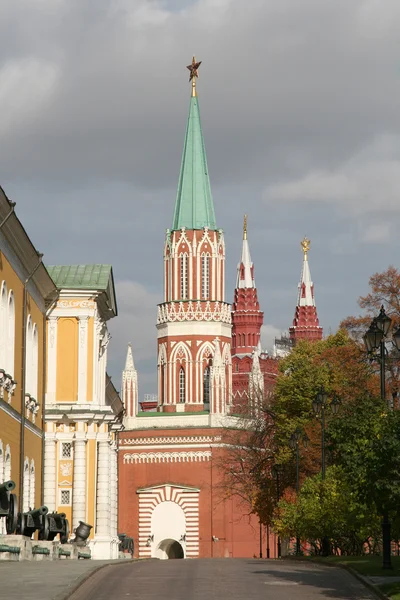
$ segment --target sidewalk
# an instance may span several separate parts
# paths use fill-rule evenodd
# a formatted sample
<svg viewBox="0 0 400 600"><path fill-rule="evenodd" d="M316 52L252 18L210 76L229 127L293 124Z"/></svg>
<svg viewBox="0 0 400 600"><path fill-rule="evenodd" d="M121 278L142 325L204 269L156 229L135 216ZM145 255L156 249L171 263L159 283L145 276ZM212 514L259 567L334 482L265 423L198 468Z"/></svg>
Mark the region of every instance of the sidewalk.
<svg viewBox="0 0 400 600"><path fill-rule="evenodd" d="M16 562L0 561L0 600L9 600L13 598L20 600L64 600L93 572L108 565L124 564L132 566L133 561L123 560L94 560L61 560L59 561L44 561L34 562L28 561Z"/></svg>

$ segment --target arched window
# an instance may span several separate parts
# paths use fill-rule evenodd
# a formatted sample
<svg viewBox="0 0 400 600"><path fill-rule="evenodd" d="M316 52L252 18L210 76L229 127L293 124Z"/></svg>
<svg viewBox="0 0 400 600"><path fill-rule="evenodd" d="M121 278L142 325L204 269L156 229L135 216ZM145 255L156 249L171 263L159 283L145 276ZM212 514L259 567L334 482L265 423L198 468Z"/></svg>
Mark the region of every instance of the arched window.
<svg viewBox="0 0 400 600"><path fill-rule="evenodd" d="M207 254L203 254L202 257L202 299L205 300L209 298L209 255Z"/></svg>
<svg viewBox="0 0 400 600"><path fill-rule="evenodd" d="M181 254L181 299L184 299L183 300L188 298L188 256L187 254L183 254L182 256Z"/></svg>
<svg viewBox="0 0 400 600"><path fill-rule="evenodd" d="M7 330L6 369L9 374L15 379L15 375L14 371L15 367L15 310L14 295L11 289L8 296L7 323Z"/></svg>
<svg viewBox="0 0 400 600"><path fill-rule="evenodd" d="M4 471L4 481L7 481L11 479L11 456L10 447L11 446L7 445L5 450Z"/></svg>
<svg viewBox="0 0 400 600"><path fill-rule="evenodd" d="M32 458L30 465L30 477L29 488L30 492L29 501L29 505L32 509L35 508L35 466L34 461Z"/></svg>
<svg viewBox="0 0 400 600"><path fill-rule="evenodd" d="M6 330L7 316L7 286L5 281L2 281L1 285L0 296L0 368L6 370L6 353L7 339Z"/></svg>
<svg viewBox="0 0 400 600"><path fill-rule="evenodd" d="M4 459L3 444L1 440L0 441L0 483L4 482L5 481L4 472ZM3 519L0 519L0 535L6 533L5 526L5 519L1 518Z"/></svg>
<svg viewBox="0 0 400 600"><path fill-rule="evenodd" d="M203 382L203 402L205 403L209 403L210 401L210 368L211 367L207 366L204 371Z"/></svg>
<svg viewBox="0 0 400 600"><path fill-rule="evenodd" d="M180 368L179 377L179 402L184 404L185 400L185 372L183 367Z"/></svg>
<svg viewBox="0 0 400 600"><path fill-rule="evenodd" d="M165 377L165 367L164 362L161 362L160 367L160 403L164 405L164 395Z"/></svg>
<svg viewBox="0 0 400 600"><path fill-rule="evenodd" d="M29 466L29 462L28 458L25 458L24 466L23 481L23 511L25 512L29 511L30 491L30 479Z"/></svg>
<svg viewBox="0 0 400 600"><path fill-rule="evenodd" d="M32 319L30 314L27 319L26 329L25 354L26 363L25 374L25 387L26 393L33 395L32 390L32 376L33 372L32 365Z"/></svg>
<svg viewBox="0 0 400 600"><path fill-rule="evenodd" d="M38 397L38 331L37 326L38 325L34 324L32 330L32 364L31 389L30 393L37 401Z"/></svg>
<svg viewBox="0 0 400 600"><path fill-rule="evenodd" d="M3 444L1 440L0 441L0 483L4 482L5 481L4 474L4 457ZM1 519L0 521L1 523Z"/></svg>

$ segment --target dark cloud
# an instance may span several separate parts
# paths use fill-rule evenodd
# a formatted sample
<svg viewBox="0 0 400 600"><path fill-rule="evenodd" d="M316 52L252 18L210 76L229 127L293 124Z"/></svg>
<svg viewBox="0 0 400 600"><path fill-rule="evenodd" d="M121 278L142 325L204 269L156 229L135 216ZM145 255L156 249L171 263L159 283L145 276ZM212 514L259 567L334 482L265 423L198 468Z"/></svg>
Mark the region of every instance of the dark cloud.
<svg viewBox="0 0 400 600"><path fill-rule="evenodd" d="M365 291L369 274L395 262L399 249L393 225L398 214L400 137L398 113L400 65L398 59L398 28L400 5L397 0L380 1L260 0L164 0L7 0L0 5L0 151L1 183L17 203L18 214L48 263L112 262L115 271L121 316L114 323L109 365L118 380L127 341L132 341L142 378L141 393L154 391L155 329L156 304L162 297L162 254L164 230L171 222L190 92L185 68L194 52L201 61L199 89L203 126L218 224L225 229L227 246L227 300L232 301L236 265L240 252L242 214L249 213L250 241L269 344L275 332L288 327L293 316L301 258L298 243L305 233L312 239L311 264L321 324L334 329L342 317L356 310L356 298Z"/></svg>

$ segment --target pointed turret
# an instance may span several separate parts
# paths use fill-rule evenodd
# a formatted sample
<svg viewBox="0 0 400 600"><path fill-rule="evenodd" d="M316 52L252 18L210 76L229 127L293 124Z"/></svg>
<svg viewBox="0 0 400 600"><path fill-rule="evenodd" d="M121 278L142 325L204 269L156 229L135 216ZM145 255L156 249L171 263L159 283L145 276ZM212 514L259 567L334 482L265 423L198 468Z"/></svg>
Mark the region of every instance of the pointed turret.
<svg viewBox="0 0 400 600"><path fill-rule="evenodd" d="M314 288L311 276L308 259L308 254L310 246L310 241L305 237L301 243L303 251L303 262L300 280L298 287L298 296L294 319L292 325L289 329L289 336L293 343L300 339L318 340L322 339L323 330L319 325L314 295Z"/></svg>
<svg viewBox="0 0 400 600"><path fill-rule="evenodd" d="M172 230L179 230L184 227L190 230L196 230L206 227L212 230L216 230L216 223L205 149L200 117L199 103L196 88L197 69L200 65L193 56L192 64L188 66L192 83L192 95L190 101L189 115L186 132L177 194L173 221Z"/></svg>
<svg viewBox="0 0 400 600"><path fill-rule="evenodd" d="M254 348L257 348L260 342L261 329L263 322L263 312L260 310L254 276L254 268L251 258L247 235L247 217L245 214L244 221L241 261L238 265L237 270L237 280L232 309L232 353L242 355L248 354L252 356Z"/></svg>
<svg viewBox="0 0 400 600"><path fill-rule="evenodd" d="M133 417L136 415L138 408L138 378L134 363L131 344L128 344L127 355L126 357L125 368L122 375L122 399L125 409L125 417Z"/></svg>
<svg viewBox="0 0 400 600"><path fill-rule="evenodd" d="M243 235L241 261L237 268L237 279L236 288L255 288L255 285L253 269L253 264L251 258L247 236L247 215L244 216Z"/></svg>

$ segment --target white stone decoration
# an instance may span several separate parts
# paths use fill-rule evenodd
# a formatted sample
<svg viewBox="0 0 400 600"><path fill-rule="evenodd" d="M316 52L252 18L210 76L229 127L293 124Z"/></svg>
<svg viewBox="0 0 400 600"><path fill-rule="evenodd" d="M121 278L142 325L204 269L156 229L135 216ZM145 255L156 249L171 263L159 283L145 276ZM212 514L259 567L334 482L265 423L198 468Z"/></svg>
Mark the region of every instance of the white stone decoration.
<svg viewBox="0 0 400 600"><path fill-rule="evenodd" d="M139 498L139 558L146 558L154 557L165 558L164 553L167 545L163 542L170 540L178 542L182 547L185 558L196 558L199 553L199 489L183 486L165 484L138 490Z"/></svg>
<svg viewBox="0 0 400 600"><path fill-rule="evenodd" d="M197 462L203 462L211 460L212 455L211 451L188 451L186 452L161 452L139 453L124 454L123 459L123 464L152 463L174 463Z"/></svg>

